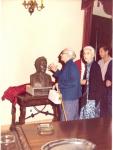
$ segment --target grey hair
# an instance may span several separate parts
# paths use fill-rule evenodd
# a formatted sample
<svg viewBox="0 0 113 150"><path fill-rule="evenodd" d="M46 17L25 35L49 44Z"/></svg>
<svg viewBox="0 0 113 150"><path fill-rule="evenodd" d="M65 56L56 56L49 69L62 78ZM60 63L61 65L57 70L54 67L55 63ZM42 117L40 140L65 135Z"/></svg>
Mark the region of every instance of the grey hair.
<svg viewBox="0 0 113 150"><path fill-rule="evenodd" d="M75 59L76 58L76 54L75 53L72 49L66 48L62 51L66 51L68 54L70 58L71 59Z"/></svg>
<svg viewBox="0 0 113 150"><path fill-rule="evenodd" d="M94 57L95 57L95 49L91 46L86 46L83 48L83 52L86 50L90 50Z"/></svg>

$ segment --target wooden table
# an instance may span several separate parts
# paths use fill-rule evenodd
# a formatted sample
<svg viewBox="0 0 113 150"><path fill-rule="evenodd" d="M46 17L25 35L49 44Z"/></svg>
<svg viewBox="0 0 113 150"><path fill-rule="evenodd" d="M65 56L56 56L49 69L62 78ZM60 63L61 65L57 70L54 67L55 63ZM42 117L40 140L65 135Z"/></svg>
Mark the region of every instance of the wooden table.
<svg viewBox="0 0 113 150"><path fill-rule="evenodd" d="M23 145L23 149L28 150L40 150L41 146L50 141L66 138L79 138L86 139L96 144L96 146L95 150L111 150L112 148L111 140L112 138L112 125L111 118L102 118L98 119L80 120L76 121L60 122L52 122L52 124L54 128L54 133L51 135L39 135L38 133L37 124L32 124L26 125L16 126L16 131L18 135L18 139L21 141L21 145Z"/></svg>
<svg viewBox="0 0 113 150"><path fill-rule="evenodd" d="M24 124L25 122L26 111L26 107L36 106L45 105L45 106L47 105L51 105L53 110L53 114L52 114L47 111L46 112L37 110L39 112L36 114L42 113L46 115L53 115L53 119L54 121L59 120L60 117L59 112L59 105L56 105L49 100L48 101L48 97L46 96L31 96L31 95L27 93L23 93L25 94L19 95L17 97L17 103L20 107L20 111L19 122L17 123L15 122L16 118L16 107L13 103L12 106L12 122L10 128L10 130L15 130L15 126L18 124ZM31 117L33 117L32 115Z"/></svg>

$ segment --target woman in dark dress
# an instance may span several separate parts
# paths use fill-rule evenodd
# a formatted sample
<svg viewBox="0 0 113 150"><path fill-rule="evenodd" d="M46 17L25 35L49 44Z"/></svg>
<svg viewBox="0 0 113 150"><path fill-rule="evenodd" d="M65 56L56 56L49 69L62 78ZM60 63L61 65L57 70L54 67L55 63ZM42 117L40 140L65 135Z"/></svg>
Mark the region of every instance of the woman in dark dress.
<svg viewBox="0 0 113 150"><path fill-rule="evenodd" d="M81 84L84 85L83 100L82 98L84 105L81 109L80 114L80 119L88 119L93 118L100 117L100 103L102 96L102 86L103 88L102 81L102 77L100 68L98 64L95 60L95 52L94 48L90 46L87 46L83 48L83 56L86 63L86 66L84 78L85 79L81 80Z"/></svg>

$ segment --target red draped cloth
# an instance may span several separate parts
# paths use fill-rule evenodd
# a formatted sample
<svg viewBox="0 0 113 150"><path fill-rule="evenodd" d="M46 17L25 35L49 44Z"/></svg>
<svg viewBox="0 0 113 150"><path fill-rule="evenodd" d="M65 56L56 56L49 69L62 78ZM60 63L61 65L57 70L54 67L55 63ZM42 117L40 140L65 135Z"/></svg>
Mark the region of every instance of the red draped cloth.
<svg viewBox="0 0 113 150"><path fill-rule="evenodd" d="M15 104L17 103L17 97L18 95L26 92L26 85L27 85L29 84L24 84L22 85L10 87L6 90L1 98L3 100L7 99L8 100L12 103Z"/></svg>
<svg viewBox="0 0 113 150"><path fill-rule="evenodd" d="M85 10L84 11L84 25L83 34L83 38L82 47L83 47L90 44L90 37L91 31L92 19L92 15L94 3L94 0L82 0L81 9ZM98 0L98 2L101 2L103 6L104 11L107 13L107 14L112 15L112 0Z"/></svg>
<svg viewBox="0 0 113 150"><path fill-rule="evenodd" d="M102 3L104 11L109 15L112 15L112 0L97 0L100 1Z"/></svg>
<svg viewBox="0 0 113 150"><path fill-rule="evenodd" d="M83 38L82 47L86 47L84 46L89 45L90 41L91 26L92 20L92 14L94 2L94 0L82 0L81 10L82 8L84 11L84 25L83 34Z"/></svg>

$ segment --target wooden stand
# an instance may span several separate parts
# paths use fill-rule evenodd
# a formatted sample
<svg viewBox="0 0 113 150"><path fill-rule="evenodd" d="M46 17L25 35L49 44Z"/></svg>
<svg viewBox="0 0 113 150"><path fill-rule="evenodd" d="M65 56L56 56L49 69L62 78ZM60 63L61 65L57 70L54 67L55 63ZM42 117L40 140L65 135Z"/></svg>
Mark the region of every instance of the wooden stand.
<svg viewBox="0 0 113 150"><path fill-rule="evenodd" d="M20 111L19 122L17 123L15 122L16 118L16 107L13 103L12 106L12 122L10 128L10 130L15 130L16 123L17 124L24 124L25 122L26 111L26 107L36 106L45 105L51 105L53 110L53 114L51 114L48 112L39 111L37 114L42 113L48 115L53 115L53 121L56 121L60 119L59 110L59 105L55 105L55 104L48 100L47 96L32 96L26 93L23 94L18 96L17 99L17 103L20 107Z"/></svg>

